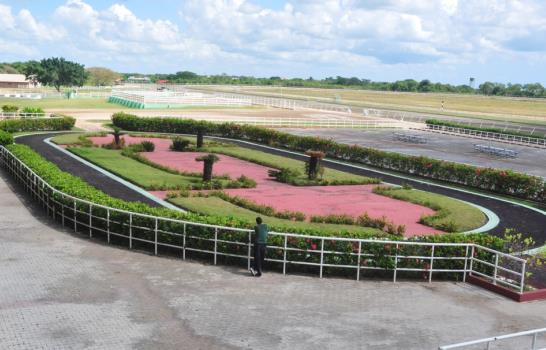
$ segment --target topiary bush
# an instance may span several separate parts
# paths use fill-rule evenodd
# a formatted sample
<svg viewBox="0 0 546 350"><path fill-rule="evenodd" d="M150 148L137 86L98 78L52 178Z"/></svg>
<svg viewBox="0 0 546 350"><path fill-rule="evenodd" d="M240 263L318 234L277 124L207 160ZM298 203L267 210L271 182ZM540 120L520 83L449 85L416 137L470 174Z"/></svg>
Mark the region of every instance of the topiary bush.
<svg viewBox="0 0 546 350"><path fill-rule="evenodd" d="M6 131L0 130L0 145L3 146L9 145L13 144L14 140L12 135Z"/></svg>

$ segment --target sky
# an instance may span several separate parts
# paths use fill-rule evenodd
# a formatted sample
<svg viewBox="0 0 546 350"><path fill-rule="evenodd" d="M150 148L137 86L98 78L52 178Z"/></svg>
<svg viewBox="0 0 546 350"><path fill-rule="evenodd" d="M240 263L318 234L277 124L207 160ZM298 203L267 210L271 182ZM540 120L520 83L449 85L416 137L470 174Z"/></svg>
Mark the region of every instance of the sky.
<svg viewBox="0 0 546 350"><path fill-rule="evenodd" d="M202 74L217 74L319 78L338 75L378 81L390 81L402 79L430 80L456 84L467 84L471 76L479 83L485 81L524 83L538 82L546 84L546 0L216 0L0 0L0 62L5 62L61 56L88 66L104 66L120 72L169 73L186 70Z"/></svg>

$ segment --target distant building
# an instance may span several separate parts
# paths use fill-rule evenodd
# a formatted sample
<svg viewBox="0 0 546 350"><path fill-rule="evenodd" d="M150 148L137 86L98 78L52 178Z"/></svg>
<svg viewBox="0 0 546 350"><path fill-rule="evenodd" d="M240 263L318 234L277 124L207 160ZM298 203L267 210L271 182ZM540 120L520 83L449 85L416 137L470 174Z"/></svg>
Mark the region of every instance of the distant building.
<svg viewBox="0 0 546 350"><path fill-rule="evenodd" d="M162 85L167 84L170 82L167 80L157 80L158 81L155 83L159 84L164 84Z"/></svg>
<svg viewBox="0 0 546 350"><path fill-rule="evenodd" d="M35 81L27 79L24 74L0 74L0 88L29 88L37 86L37 84Z"/></svg>
<svg viewBox="0 0 546 350"><path fill-rule="evenodd" d="M152 83L149 77L141 77L131 76L127 78L127 83L142 84Z"/></svg>

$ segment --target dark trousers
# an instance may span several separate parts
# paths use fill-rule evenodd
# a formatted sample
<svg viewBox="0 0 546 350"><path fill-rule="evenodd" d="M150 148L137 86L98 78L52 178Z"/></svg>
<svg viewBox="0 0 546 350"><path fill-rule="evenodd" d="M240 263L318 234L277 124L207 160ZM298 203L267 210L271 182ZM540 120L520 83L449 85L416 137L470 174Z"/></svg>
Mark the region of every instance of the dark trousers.
<svg viewBox="0 0 546 350"><path fill-rule="evenodd" d="M266 244L259 243L255 243L254 246L254 257L253 268L256 270L258 274L262 274L262 267L265 259L266 251Z"/></svg>

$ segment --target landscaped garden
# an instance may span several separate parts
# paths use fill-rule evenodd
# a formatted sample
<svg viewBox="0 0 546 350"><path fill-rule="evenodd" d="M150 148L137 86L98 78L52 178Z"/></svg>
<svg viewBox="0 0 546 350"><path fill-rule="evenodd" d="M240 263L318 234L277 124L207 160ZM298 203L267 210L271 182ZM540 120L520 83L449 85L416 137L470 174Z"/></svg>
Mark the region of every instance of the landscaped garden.
<svg viewBox="0 0 546 350"><path fill-rule="evenodd" d="M352 234L360 232L373 236L397 235L406 237L468 231L482 226L486 221L485 215L478 209L463 202L439 195L406 188L384 187L379 180L325 168L321 165L322 151L308 152L309 158L306 162L270 154L222 141L203 141L200 137L178 136L167 136L155 134L130 134L122 135L118 129L114 134L64 135L53 138L53 142L65 146L71 152L147 190L156 196L189 211L208 216L233 217L251 224L256 216L261 215L275 229L284 231L303 230L315 230L330 234ZM208 158L212 170L210 179L205 179L204 172Z"/></svg>

